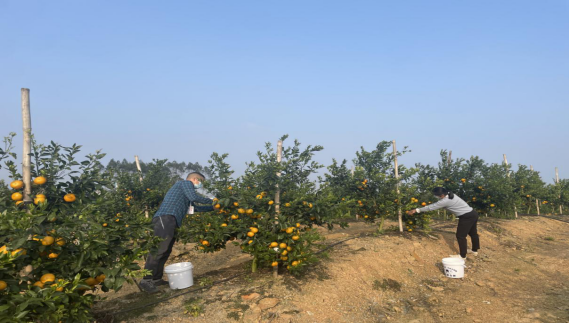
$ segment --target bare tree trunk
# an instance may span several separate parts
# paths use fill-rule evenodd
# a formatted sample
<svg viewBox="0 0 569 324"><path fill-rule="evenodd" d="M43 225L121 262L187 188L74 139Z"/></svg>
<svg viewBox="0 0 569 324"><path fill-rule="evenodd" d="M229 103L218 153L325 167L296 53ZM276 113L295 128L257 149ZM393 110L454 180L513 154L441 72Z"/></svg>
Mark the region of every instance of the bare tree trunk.
<svg viewBox="0 0 569 324"><path fill-rule="evenodd" d="M135 160L137 168L139 172L139 178L141 185L143 182L142 172L141 168L138 155L135 155ZM145 205L145 217L148 218L149 218L149 215L148 206Z"/></svg>
<svg viewBox="0 0 569 324"><path fill-rule="evenodd" d="M400 231L402 234L403 230L402 214L401 207L401 200L399 196L400 192L399 187L399 181L398 164L397 157L396 142L397 141L393 140L393 147L394 161L395 175L397 182L396 189L397 187L398 203L398 218Z"/></svg>
<svg viewBox="0 0 569 324"><path fill-rule="evenodd" d="M31 134L32 131L31 126L30 98L29 94L30 90L26 88L21 88L21 104L22 108L23 128L23 155L22 159L24 190L24 197L23 199L25 204L29 204L32 200L31 195Z"/></svg>
<svg viewBox="0 0 569 324"><path fill-rule="evenodd" d="M277 189L275 195L275 213L278 215L280 212L280 189L277 184ZM280 139L277 144L277 161L279 165L282 160L282 147L283 143ZM278 276L278 265L275 267L273 267L273 278L277 278ZM278 178L279 176L280 178L281 174L279 171L277 174Z"/></svg>

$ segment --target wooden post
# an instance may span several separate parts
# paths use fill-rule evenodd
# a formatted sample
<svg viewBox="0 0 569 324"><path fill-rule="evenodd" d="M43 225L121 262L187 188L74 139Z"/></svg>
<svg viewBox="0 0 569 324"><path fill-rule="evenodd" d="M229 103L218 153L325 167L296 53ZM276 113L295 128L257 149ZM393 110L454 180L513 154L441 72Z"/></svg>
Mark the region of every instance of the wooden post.
<svg viewBox="0 0 569 324"><path fill-rule="evenodd" d="M277 189L275 195L275 213L278 214L280 213L280 190L278 184L276 185ZM279 140L277 144L277 163L281 164L280 163L282 160L282 144L283 144L282 140ZM277 176L280 177L282 173L278 172L277 171Z"/></svg>
<svg viewBox="0 0 569 324"><path fill-rule="evenodd" d="M278 214L280 213L280 189L277 183L277 189L275 195L275 212L277 216L276 218L278 218ZM282 160L282 149L283 141L279 140L277 144L277 162L280 164ZM273 267L273 278L277 278L278 276L278 265L275 267ZM277 176L280 177L282 173L278 172L277 171ZM278 221L274 222L278 224Z"/></svg>
<svg viewBox="0 0 569 324"><path fill-rule="evenodd" d="M507 159L506 154L503 154L504 162L506 166L507 173L507 177L510 178L509 167L508 168L508 163ZM515 218L517 219L518 217L517 207L518 206L514 205Z"/></svg>
<svg viewBox="0 0 569 324"><path fill-rule="evenodd" d="M536 203L537 215L540 215L539 201L540 200L536 198Z"/></svg>
<svg viewBox="0 0 569 324"><path fill-rule="evenodd" d="M556 184L559 185L559 180L558 167L555 167ZM563 215L563 210L561 201L560 199L559 211L560 215ZM561 199L561 193L558 198Z"/></svg>
<svg viewBox="0 0 569 324"><path fill-rule="evenodd" d="M452 160L451 155L452 157L452 151L449 151L449 154L447 158L447 165L450 165Z"/></svg>
<svg viewBox="0 0 569 324"><path fill-rule="evenodd" d="M139 158L136 154L135 156L135 160L137 168L139 172L139 178L141 185L143 182L143 180L141 167L139 162ZM149 207L145 206L145 217L148 218L149 218L149 213L148 208Z"/></svg>
<svg viewBox="0 0 569 324"><path fill-rule="evenodd" d="M530 171L534 171L533 166L534 165L530 165Z"/></svg>
<svg viewBox="0 0 569 324"><path fill-rule="evenodd" d="M23 161L22 165L23 169L24 195L23 201L26 205L32 202L31 193L31 131L32 133L31 124L30 101L29 92L30 90L26 88L21 88L21 103L23 123Z"/></svg>
<svg viewBox="0 0 569 324"><path fill-rule="evenodd" d="M392 141L393 145L394 165L395 170L396 184L398 199L398 206L399 204L398 211L398 218L400 231L402 234L403 230L402 214L401 207L401 201L399 194L400 194L399 185L398 163L397 157L396 142L395 140L394 140Z"/></svg>

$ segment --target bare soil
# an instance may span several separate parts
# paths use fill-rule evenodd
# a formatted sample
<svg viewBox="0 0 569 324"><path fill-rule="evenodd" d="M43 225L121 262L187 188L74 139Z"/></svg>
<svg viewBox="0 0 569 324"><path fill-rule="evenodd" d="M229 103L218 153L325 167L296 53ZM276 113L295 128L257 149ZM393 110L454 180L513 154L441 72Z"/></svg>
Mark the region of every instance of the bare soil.
<svg viewBox="0 0 569 324"><path fill-rule="evenodd" d="M119 292L104 294L107 299L94 306L100 321L131 322L393 322L569 322L569 223L538 217L524 217L517 220L480 219L479 226L482 249L477 257L468 256L464 279L453 279L443 276L441 259L458 251L455 235L456 223L451 221L435 223L431 234L387 232L383 235L373 235L376 227L353 221L348 229L321 230L327 236L326 245L351 237L355 238L334 246L323 254L324 258L299 277L283 274L274 279L270 270L249 274L250 258L235 247L211 254L197 253L191 244L177 246L169 263L189 261L194 264L194 286L186 290L174 291L165 286L159 294L149 295L139 292L136 286L130 285ZM188 293L151 306L145 305L183 292ZM234 279L214 285L210 283L236 275Z"/></svg>

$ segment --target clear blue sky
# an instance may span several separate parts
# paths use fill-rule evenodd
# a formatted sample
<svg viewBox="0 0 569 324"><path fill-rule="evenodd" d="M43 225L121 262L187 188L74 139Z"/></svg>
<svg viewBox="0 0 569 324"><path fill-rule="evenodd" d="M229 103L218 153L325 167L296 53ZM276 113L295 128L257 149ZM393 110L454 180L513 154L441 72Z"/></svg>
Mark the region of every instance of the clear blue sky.
<svg viewBox="0 0 569 324"><path fill-rule="evenodd" d="M361 145L370 150L380 141L396 139L400 147L407 145L414 151L403 158L403 164L437 163L440 149L453 150L453 157L479 156L489 162L500 162L505 152L510 163L532 165L550 182L558 165L561 178L569 178L569 30L569 1L316 1L1 1L0 6L0 136L16 131L21 137L20 87L31 88L32 128L41 143L52 140L68 145L75 142L84 145L84 154L102 148L112 159L132 159L136 153L144 160L159 158L206 163L211 152L230 153L229 161L239 173L266 141L274 141L286 133L306 144L322 144L326 149L316 158L327 166L333 158L351 160ZM21 140L17 140L17 153L21 153Z"/></svg>

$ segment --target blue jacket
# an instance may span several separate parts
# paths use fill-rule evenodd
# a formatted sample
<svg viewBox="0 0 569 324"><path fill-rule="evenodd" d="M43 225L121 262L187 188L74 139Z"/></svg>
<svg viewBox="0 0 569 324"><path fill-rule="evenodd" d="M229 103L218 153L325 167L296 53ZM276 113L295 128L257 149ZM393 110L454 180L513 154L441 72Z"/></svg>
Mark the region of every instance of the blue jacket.
<svg viewBox="0 0 569 324"><path fill-rule="evenodd" d="M187 214L190 204L195 206L194 211L199 212L214 211L212 204L214 200L198 195L192 182L187 180L182 180L175 183L167 193L157 212L155 213L154 217L157 217L165 215L171 215L176 218L177 226L180 227L182 223L183 217ZM206 204L210 206L196 206L195 203Z"/></svg>

